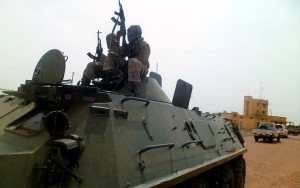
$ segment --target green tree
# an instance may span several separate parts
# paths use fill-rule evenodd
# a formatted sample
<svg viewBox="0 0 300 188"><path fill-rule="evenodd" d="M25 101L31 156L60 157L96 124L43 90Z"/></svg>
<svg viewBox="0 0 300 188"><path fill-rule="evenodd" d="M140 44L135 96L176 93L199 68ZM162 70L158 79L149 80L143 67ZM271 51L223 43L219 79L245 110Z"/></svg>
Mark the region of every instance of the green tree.
<svg viewBox="0 0 300 188"><path fill-rule="evenodd" d="M265 115L258 111L258 112L251 114L255 117L260 118L265 116Z"/></svg>

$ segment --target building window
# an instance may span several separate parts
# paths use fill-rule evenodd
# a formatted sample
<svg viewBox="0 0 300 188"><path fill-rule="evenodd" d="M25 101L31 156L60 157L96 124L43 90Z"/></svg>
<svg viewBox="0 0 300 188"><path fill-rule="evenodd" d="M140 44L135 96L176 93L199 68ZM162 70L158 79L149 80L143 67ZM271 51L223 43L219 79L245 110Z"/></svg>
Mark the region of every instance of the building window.
<svg viewBox="0 0 300 188"><path fill-rule="evenodd" d="M265 104L263 104L263 108L266 108L267 105Z"/></svg>
<svg viewBox="0 0 300 188"><path fill-rule="evenodd" d="M262 111L262 114L265 114L265 111Z"/></svg>
<svg viewBox="0 0 300 188"><path fill-rule="evenodd" d="M259 103L257 103L258 108L259 107Z"/></svg>
<svg viewBox="0 0 300 188"><path fill-rule="evenodd" d="M233 114L233 117L237 117L237 114Z"/></svg>

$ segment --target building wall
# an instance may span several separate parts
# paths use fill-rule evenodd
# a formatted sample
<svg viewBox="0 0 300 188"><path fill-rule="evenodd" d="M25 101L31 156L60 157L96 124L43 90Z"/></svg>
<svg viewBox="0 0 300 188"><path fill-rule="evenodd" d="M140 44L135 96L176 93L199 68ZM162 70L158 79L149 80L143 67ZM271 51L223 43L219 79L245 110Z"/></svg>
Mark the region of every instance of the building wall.
<svg viewBox="0 0 300 188"><path fill-rule="evenodd" d="M239 127L243 129L252 129L257 127L260 121L261 122L272 122L268 116L264 117L259 117L261 118L251 116L245 117L247 116L241 116L239 120Z"/></svg>
<svg viewBox="0 0 300 188"><path fill-rule="evenodd" d="M251 116L259 113L260 114L268 116L268 100L258 99L253 99L252 96L244 96L244 116Z"/></svg>
<svg viewBox="0 0 300 188"><path fill-rule="evenodd" d="M239 120L239 114L236 112L226 113L228 112L223 112L222 114L221 112L221 117L227 118L231 120L235 123L238 124Z"/></svg>
<svg viewBox="0 0 300 188"><path fill-rule="evenodd" d="M229 113L225 112L221 113L221 117L224 117L230 119L236 123L241 129L252 129L257 127L260 121L261 122L271 122L283 124L286 124L286 117L274 116L269 116L268 113L268 100L254 99L250 96L244 96L244 115L240 115L236 112L233 112Z"/></svg>
<svg viewBox="0 0 300 188"><path fill-rule="evenodd" d="M273 116L269 116L270 122L273 122L277 124L282 124L286 125L287 123L287 118L285 117Z"/></svg>

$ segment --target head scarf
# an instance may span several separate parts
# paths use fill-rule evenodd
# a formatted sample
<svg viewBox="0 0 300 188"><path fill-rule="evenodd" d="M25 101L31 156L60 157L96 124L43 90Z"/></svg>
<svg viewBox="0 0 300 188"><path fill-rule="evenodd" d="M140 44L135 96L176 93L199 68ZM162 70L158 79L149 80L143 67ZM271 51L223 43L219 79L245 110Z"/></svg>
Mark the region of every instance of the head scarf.
<svg viewBox="0 0 300 188"><path fill-rule="evenodd" d="M117 45L119 42L117 39L117 35L113 33L109 33L106 37L106 41L108 49L109 49Z"/></svg>
<svg viewBox="0 0 300 188"><path fill-rule="evenodd" d="M140 26L138 25L131 25L127 30L127 34L129 43L131 43L136 40L140 38L141 38L142 32L142 30Z"/></svg>

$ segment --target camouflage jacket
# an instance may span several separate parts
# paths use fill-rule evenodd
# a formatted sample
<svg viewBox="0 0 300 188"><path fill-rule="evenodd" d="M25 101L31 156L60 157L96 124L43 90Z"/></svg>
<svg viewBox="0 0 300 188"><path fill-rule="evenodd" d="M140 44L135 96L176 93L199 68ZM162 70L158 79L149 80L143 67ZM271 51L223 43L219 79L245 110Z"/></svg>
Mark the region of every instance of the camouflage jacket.
<svg viewBox="0 0 300 188"><path fill-rule="evenodd" d="M140 41L138 45L128 45L128 57L131 58L135 58L144 64L149 68L149 57L151 52L150 47L150 46L146 41L142 40L143 41Z"/></svg>

